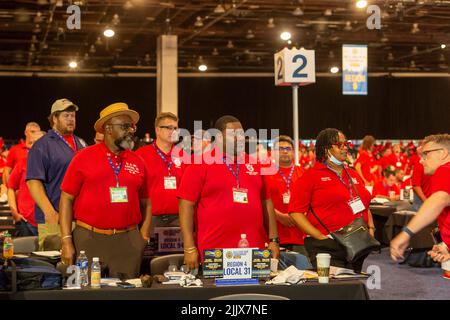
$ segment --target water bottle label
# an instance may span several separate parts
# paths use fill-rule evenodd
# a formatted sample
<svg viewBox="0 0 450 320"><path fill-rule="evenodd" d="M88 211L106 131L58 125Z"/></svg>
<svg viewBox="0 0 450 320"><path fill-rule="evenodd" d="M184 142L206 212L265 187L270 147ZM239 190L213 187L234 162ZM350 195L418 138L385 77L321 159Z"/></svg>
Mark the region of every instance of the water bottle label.
<svg viewBox="0 0 450 320"><path fill-rule="evenodd" d="M100 272L92 272L91 275L91 287L100 287L101 277L101 276Z"/></svg>
<svg viewBox="0 0 450 320"><path fill-rule="evenodd" d="M79 261L77 262L77 266L81 269L88 268L88 261L86 260L84 261Z"/></svg>

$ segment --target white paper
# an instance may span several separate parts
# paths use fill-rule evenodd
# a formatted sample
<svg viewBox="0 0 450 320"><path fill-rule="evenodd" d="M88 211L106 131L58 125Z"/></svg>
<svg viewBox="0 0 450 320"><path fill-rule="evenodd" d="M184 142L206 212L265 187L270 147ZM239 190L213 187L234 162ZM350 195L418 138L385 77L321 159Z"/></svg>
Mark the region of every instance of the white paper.
<svg viewBox="0 0 450 320"><path fill-rule="evenodd" d="M44 257L53 258L59 257L61 256L61 252L59 251L38 251L36 252L31 252L35 255Z"/></svg>

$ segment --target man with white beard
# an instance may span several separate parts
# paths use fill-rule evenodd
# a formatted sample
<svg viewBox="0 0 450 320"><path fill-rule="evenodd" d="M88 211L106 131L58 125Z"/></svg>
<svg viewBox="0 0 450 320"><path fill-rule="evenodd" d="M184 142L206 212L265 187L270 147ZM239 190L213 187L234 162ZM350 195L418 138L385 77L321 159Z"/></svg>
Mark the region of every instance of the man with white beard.
<svg viewBox="0 0 450 320"><path fill-rule="evenodd" d="M133 136L136 131L139 114L124 103L115 103L102 110L94 127L96 131L104 134L104 142L87 148L77 153L70 164L61 186L60 217L62 248L62 262L66 265L71 265L80 251L84 251L91 262L93 257L99 257L102 267L107 268L111 277L118 277L121 273L127 278L136 278L139 274L142 256L145 243L144 239L149 237L151 218L147 177L144 161L131 150L134 146ZM76 220L76 226L72 233L72 219ZM140 230L138 226L142 222Z"/></svg>

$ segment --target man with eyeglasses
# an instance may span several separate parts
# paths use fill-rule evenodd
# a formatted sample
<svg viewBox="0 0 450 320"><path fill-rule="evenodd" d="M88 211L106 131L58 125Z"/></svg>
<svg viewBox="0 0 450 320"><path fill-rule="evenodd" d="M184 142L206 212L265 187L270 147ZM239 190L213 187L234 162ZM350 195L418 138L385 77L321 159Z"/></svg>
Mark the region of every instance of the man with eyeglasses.
<svg viewBox="0 0 450 320"><path fill-rule="evenodd" d="M149 145L140 148L135 152L141 156L146 165L150 188L150 194L152 218L152 233L153 243L155 246L154 228L179 227L177 190L180 184L185 168L186 157L190 157L181 149L174 145L178 142L178 118L175 114L168 112L158 114L155 120L155 129L156 139Z"/></svg>
<svg viewBox="0 0 450 320"><path fill-rule="evenodd" d="M292 194L296 191L293 187L306 170L300 166L295 166L294 161L294 142L289 136L281 135L273 142L272 155L273 164L275 167L275 174L264 176L266 186L269 190L272 201L274 205L275 215L277 222L277 226L280 242L280 246L292 251L307 255L304 245L304 233L296 227L293 220L289 215L288 208Z"/></svg>
<svg viewBox="0 0 450 320"><path fill-rule="evenodd" d="M392 240L390 246L392 260L403 259L403 256L412 236L433 222L437 219L443 243L435 245L429 253L432 258L436 261L442 262L450 259L449 249L450 245L450 134L439 134L426 137L421 152L421 156L425 174L432 175L431 182L431 196L425 201L416 215L408 224L397 237Z"/></svg>
<svg viewBox="0 0 450 320"><path fill-rule="evenodd" d="M104 142L87 148L77 153L69 166L61 187L60 218L62 246L62 262L70 266L81 250L85 251L90 262L93 257L99 257L102 267L109 270L109 276L118 277L122 274L129 279L139 275L144 246L149 235L151 219L148 183L144 161L133 151L134 143L133 137L136 131L136 124L139 119L139 114L124 103L115 103L102 110L94 126L96 131L104 134ZM76 220L76 226L72 233L72 220Z"/></svg>
<svg viewBox="0 0 450 320"><path fill-rule="evenodd" d="M27 184L31 195L36 204L35 207L35 221L38 225L39 243L40 249L43 249L44 241L47 236L57 236L59 233L59 202L61 193L60 186L69 164L76 152L86 147L86 143L74 134L76 126L76 113L79 107L67 99L59 99L54 102L51 108L51 113L48 118L52 129L35 143L33 145L28 154L26 176Z"/></svg>

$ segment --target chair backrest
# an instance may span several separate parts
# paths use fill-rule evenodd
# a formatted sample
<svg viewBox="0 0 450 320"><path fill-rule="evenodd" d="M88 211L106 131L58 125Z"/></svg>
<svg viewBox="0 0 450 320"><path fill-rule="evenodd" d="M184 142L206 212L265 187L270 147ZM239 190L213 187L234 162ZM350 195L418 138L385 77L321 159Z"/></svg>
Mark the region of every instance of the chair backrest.
<svg viewBox="0 0 450 320"><path fill-rule="evenodd" d="M281 296L275 295L266 294L250 293L244 293L242 294L234 294L215 297L210 299L211 300L290 300L289 298Z"/></svg>
<svg viewBox="0 0 450 320"><path fill-rule="evenodd" d="M14 251L16 253L30 253L38 250L38 237L36 236L30 236L26 237L21 237L15 238L13 239Z"/></svg>
<svg viewBox="0 0 450 320"><path fill-rule="evenodd" d="M160 275L164 273L164 272L168 270L169 265L176 265L178 268L182 266L184 261L184 255L182 254L172 254L168 255L157 257L151 260L150 265L150 271L151 275Z"/></svg>

